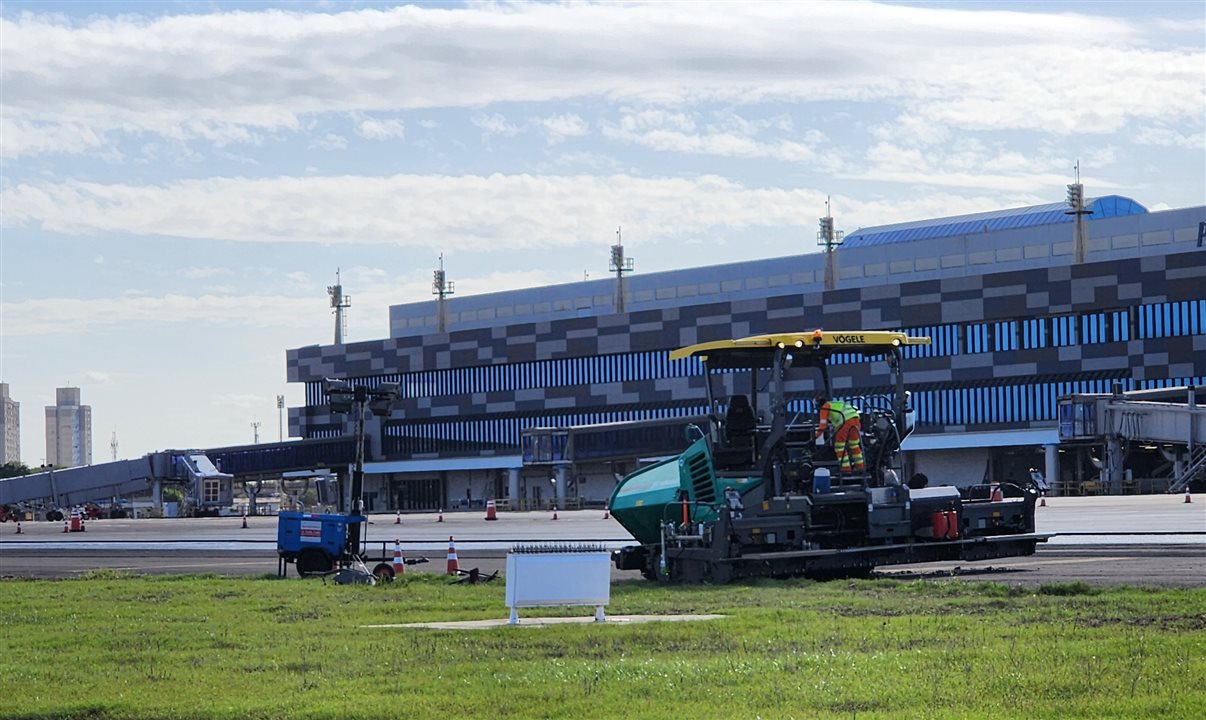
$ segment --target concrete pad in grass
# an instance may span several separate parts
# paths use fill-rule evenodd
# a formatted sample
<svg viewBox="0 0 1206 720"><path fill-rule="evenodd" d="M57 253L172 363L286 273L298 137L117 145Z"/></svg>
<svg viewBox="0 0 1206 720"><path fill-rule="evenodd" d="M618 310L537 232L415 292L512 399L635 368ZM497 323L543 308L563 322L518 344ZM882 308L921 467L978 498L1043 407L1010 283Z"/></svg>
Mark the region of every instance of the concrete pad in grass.
<svg viewBox="0 0 1206 720"><path fill-rule="evenodd" d="M622 625L655 622L683 622L721 619L724 615L704 614L702 615L621 615L607 616L603 622L597 622L593 615L564 617L520 617L517 627L537 627L564 624ZM361 626L370 629L415 628L465 630L483 629L508 626L510 621L506 618L479 620L375 625Z"/></svg>

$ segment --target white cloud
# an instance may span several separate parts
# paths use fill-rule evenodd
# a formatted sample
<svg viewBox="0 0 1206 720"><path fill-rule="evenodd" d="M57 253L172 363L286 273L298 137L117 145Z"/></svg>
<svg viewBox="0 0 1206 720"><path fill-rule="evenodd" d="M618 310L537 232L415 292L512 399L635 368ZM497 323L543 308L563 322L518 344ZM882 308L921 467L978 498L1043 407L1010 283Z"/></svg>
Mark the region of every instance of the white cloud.
<svg viewBox="0 0 1206 720"><path fill-rule="evenodd" d="M186 268L179 271L180 276L189 279L203 279L223 275L229 275L234 274L232 270L228 268L205 266L197 266L199 267Z"/></svg>
<svg viewBox="0 0 1206 720"><path fill-rule="evenodd" d="M311 325L309 317L322 311L323 302L309 297L299 298L282 296L212 295L189 296L181 294L171 294L156 297L66 298L42 298L4 304L5 334L9 337L31 337L61 334L93 335L135 323L139 325L180 323L265 328L304 328Z"/></svg>
<svg viewBox="0 0 1206 720"><path fill-rule="evenodd" d="M1201 79L1202 49L1154 49L1148 39L1157 25L1096 16L849 2L845 3L655 4L476 4L461 9L415 6L315 14L275 9L188 15L95 17L72 23L57 15L31 13L0 19L5 93L4 156L83 152L104 145L109 135L151 133L178 140L202 139L217 145L262 142L266 133L303 129L306 117L324 113L382 112L602 97L621 102L750 104L775 100L859 102L890 99L927 121L965 129L1026 128L1062 134L1112 132L1134 118L1195 122L1206 97Z"/></svg>
<svg viewBox="0 0 1206 720"><path fill-rule="evenodd" d="M285 277L293 284L304 285L309 284L310 280L308 273L301 271L288 272Z"/></svg>
<svg viewBox="0 0 1206 720"><path fill-rule="evenodd" d="M1182 132L1166 127L1143 127L1133 134L1130 139L1140 145L1180 148L1201 152L1206 146L1206 134L1199 128L1196 132L1192 131Z"/></svg>
<svg viewBox="0 0 1206 720"><path fill-rule="evenodd" d="M624 114L618 123L606 122L602 125L603 135L611 139L634 144L658 151L742 158L768 158L795 163L810 163L813 167L833 169L838 160L836 155L822 155L814 148L825 142L827 138L816 130L808 131L799 139L757 139L756 134L768 127L783 127L782 121L763 125L746 122L736 115L727 115L719 125L709 127L703 131L697 131L694 119L683 113L671 113L659 110L645 110Z"/></svg>
<svg viewBox="0 0 1206 720"><path fill-rule="evenodd" d="M85 377L94 384L109 385L113 383L113 378L111 373L94 370L87 370L85 373Z"/></svg>
<svg viewBox="0 0 1206 720"><path fill-rule="evenodd" d="M571 151L559 153L553 163L556 167L580 167L610 173L618 173L623 165L616 158L599 153L588 151Z"/></svg>
<svg viewBox="0 0 1206 720"><path fill-rule="evenodd" d="M545 129L549 146L558 144L568 137L578 137L586 135L589 130L589 124L576 114L566 113L538 119L538 124Z"/></svg>
<svg viewBox="0 0 1206 720"><path fill-rule="evenodd" d="M105 256L98 254L93 259L93 263L99 265L105 264Z"/></svg>
<svg viewBox="0 0 1206 720"><path fill-rule="evenodd" d="M199 240L346 245L392 245L425 249L433 257L442 249L479 253L588 246L617 225L636 228L648 243L668 246L702 237L716 239L751 231L767 235L810 233L829 193L813 188L749 187L721 177L645 178L627 175L495 176L288 177L264 179L226 178L182 181L161 186L106 185L81 182L21 184L4 191L5 223L19 230L36 225L46 232L180 237ZM874 167L861 177L995 191L981 194L913 193L902 199L869 201L834 195L835 208L864 226L1046 202L1062 198L1067 177L1061 168L1024 170L1021 160L1002 151L984 161L999 169L994 176L973 169L978 159L972 149L944 157L936 170L927 169L926 157L913 150L882 146ZM242 306L267 307L275 299L209 295L198 298L138 298L120 312L135 312L145 303L162 302L184 317L214 318L242 312ZM55 306L22 310L10 317L41 317L58 313ZM281 300L283 324L295 321L294 301ZM350 269L366 280L381 276L375 269Z"/></svg>
<svg viewBox="0 0 1206 720"><path fill-rule="evenodd" d="M270 410L275 414L275 398L251 394L217 394L212 397L211 404L216 407L230 407L245 410L260 410L267 414ZM267 427L261 424L260 432L262 436L266 437Z"/></svg>
<svg viewBox="0 0 1206 720"><path fill-rule="evenodd" d="M357 124L356 131L358 135L367 139L381 141L393 139L401 139L405 137L405 130L403 122L397 119L378 119L370 118L362 120Z"/></svg>
<svg viewBox="0 0 1206 720"><path fill-rule="evenodd" d="M436 121L428 119L424 119L419 122L420 126L426 129L433 129L438 127L441 125Z"/></svg>
<svg viewBox="0 0 1206 720"><path fill-rule="evenodd" d="M327 151L335 151L347 149L347 140L342 136L333 133L329 133L321 138L316 138L311 141L310 147Z"/></svg>
<svg viewBox="0 0 1206 720"><path fill-rule="evenodd" d="M495 174L490 176L286 177L265 179L221 178L182 181L160 186L108 185L78 181L21 184L3 191L7 226L40 226L42 230L70 234L111 233L241 241L388 244L432 248L489 249L566 246L583 242L600 228L622 223L643 226L647 235L681 237L719 226L741 228L813 223L809 205L815 206L822 194L791 188L750 188L714 175L691 178L644 178L629 176L544 176Z"/></svg>
<svg viewBox="0 0 1206 720"><path fill-rule="evenodd" d="M513 136L521 132L521 128L510 122L505 117L498 113L487 115L478 113L471 118L471 122L477 127L483 131L486 136L498 135L507 136Z"/></svg>

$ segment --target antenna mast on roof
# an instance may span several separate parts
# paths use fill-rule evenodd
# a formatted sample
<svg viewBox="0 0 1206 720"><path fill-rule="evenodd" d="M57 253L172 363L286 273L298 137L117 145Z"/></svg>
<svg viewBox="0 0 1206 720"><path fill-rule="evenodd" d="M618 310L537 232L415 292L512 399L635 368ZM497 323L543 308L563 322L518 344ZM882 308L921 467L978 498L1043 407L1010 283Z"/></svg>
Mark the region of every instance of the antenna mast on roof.
<svg viewBox="0 0 1206 720"><path fill-rule="evenodd" d="M826 216L819 219L818 245L825 247L826 260L824 286L825 290L832 290L836 289L837 271L836 256L835 249L844 242L844 231L834 231L834 224L830 208L830 199L827 195L826 204Z"/></svg>
<svg viewBox="0 0 1206 720"><path fill-rule="evenodd" d="M118 448L118 441L117 436L115 428L112 433L111 441L110 445L112 457L112 459L115 463L117 460Z"/></svg>
<svg viewBox="0 0 1206 720"><path fill-rule="evenodd" d="M623 273L630 272L634 269L634 258L625 257L622 242L621 230L619 226L616 231L617 243L611 247L609 270L616 274L616 286L615 309L617 313L625 313L625 297Z"/></svg>
<svg viewBox="0 0 1206 720"><path fill-rule="evenodd" d="M439 268L433 272L433 294L437 295L437 330L442 333L446 331L446 297L454 294L454 283L447 280L443 265L442 252L439 256Z"/></svg>
<svg viewBox="0 0 1206 720"><path fill-rule="evenodd" d="M1080 179L1079 159L1074 165L1075 183L1067 185L1067 202L1069 209L1064 213L1074 215L1074 244L1073 249L1074 263L1079 264L1085 262L1087 251L1087 228L1083 217L1093 212L1085 208L1084 199L1084 189Z"/></svg>
<svg viewBox="0 0 1206 720"><path fill-rule="evenodd" d="M335 318L334 344L339 345L343 344L344 309L350 307L351 299L350 295L345 296L341 285L339 268L337 268L337 279L336 284L327 288L330 299L330 307L334 310Z"/></svg>

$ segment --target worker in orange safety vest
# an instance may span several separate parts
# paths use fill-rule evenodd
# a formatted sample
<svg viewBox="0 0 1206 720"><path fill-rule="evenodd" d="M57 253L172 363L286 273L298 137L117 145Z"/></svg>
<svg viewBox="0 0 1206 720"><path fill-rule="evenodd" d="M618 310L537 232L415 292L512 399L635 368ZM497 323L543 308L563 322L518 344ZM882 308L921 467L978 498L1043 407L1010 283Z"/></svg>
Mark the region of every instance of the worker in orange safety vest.
<svg viewBox="0 0 1206 720"><path fill-rule="evenodd" d="M815 399L819 412L819 422L816 435L818 445L823 444L826 433L833 427L832 439L835 452L842 473L865 472L865 466L860 439L860 420L859 411L853 406L844 402L830 399L823 394L818 394Z"/></svg>

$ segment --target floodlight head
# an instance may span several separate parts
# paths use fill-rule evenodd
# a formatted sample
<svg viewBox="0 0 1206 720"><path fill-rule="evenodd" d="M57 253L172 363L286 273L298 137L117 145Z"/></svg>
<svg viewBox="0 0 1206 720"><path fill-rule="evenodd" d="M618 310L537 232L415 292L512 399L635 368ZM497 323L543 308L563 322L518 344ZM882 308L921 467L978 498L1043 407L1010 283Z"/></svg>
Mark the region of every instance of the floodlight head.
<svg viewBox="0 0 1206 720"><path fill-rule="evenodd" d="M330 408L333 413L344 414L351 412L354 398L354 391L345 379L326 378L324 382Z"/></svg>
<svg viewBox="0 0 1206 720"><path fill-rule="evenodd" d="M376 388L369 391L368 406L373 415L381 417L389 417L400 391L399 383L387 382L381 384Z"/></svg>

